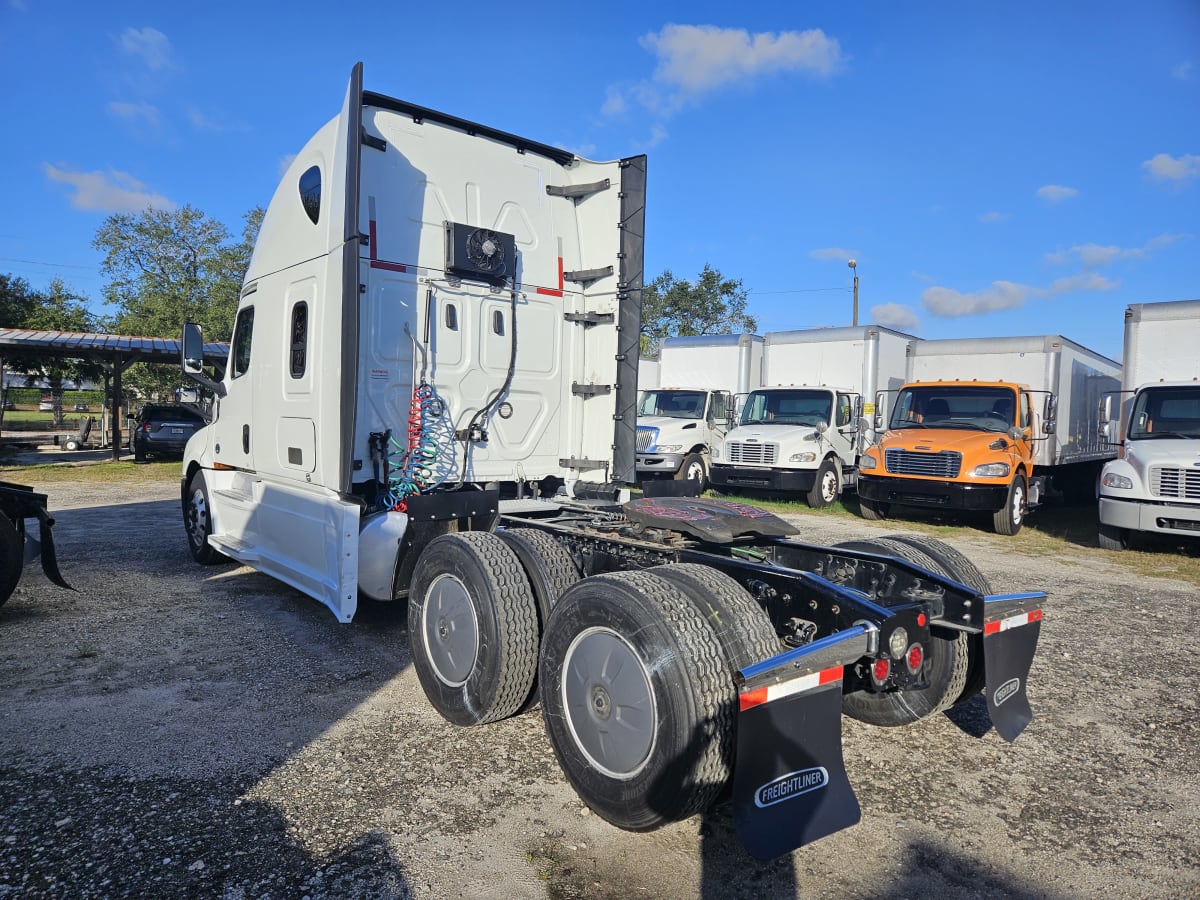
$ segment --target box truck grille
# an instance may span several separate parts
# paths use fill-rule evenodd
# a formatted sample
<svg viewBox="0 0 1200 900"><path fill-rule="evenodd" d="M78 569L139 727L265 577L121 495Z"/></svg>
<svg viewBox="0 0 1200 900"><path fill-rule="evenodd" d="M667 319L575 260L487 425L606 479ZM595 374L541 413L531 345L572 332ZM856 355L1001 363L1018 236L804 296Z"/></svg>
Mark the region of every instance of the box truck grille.
<svg viewBox="0 0 1200 900"><path fill-rule="evenodd" d="M943 451L935 453L912 451L897 449L888 449L885 454L885 467L889 473L901 475L912 475L947 478L954 478L958 476L962 460L961 453L953 451Z"/></svg>
<svg viewBox="0 0 1200 900"><path fill-rule="evenodd" d="M773 443L758 443L726 442L724 446L726 451L727 462L733 463L765 465L772 465L777 462L778 452L778 445Z"/></svg>
<svg viewBox="0 0 1200 900"><path fill-rule="evenodd" d="M1189 500L1200 500L1200 469L1187 469L1163 466L1151 467L1150 481L1152 495L1159 497Z"/></svg>
<svg viewBox="0 0 1200 900"><path fill-rule="evenodd" d="M646 452L651 447L655 445L658 433L658 429L653 427L645 427L639 426L636 430L636 452Z"/></svg>

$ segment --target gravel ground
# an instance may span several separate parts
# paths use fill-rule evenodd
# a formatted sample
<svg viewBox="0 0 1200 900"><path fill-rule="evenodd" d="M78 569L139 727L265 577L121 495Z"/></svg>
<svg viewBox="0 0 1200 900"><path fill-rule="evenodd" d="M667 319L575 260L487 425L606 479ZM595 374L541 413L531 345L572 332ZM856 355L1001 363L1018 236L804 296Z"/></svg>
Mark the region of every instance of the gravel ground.
<svg viewBox="0 0 1200 900"><path fill-rule="evenodd" d="M974 560L998 591L1045 590L1050 596L1029 688L1036 719L1015 744L1005 744L991 729L980 699L910 728L881 730L844 720L846 766L864 811L861 824L771 863L756 862L739 848L727 807L647 834L624 833L587 812L557 769L537 711L477 729L457 729L431 711L413 672L402 608L368 608L350 625L338 625L324 607L245 567L193 565L180 524L176 483L135 485L48 484L63 572L79 592L60 590L31 568L0 615L0 898L105 896L498 898L777 897L1200 897L1200 763L1193 641L1199 629L1195 586L1133 576L1112 553L1063 544L1060 554L1030 553L1021 541L963 529L947 539ZM831 542L903 525L797 515L806 539Z"/></svg>

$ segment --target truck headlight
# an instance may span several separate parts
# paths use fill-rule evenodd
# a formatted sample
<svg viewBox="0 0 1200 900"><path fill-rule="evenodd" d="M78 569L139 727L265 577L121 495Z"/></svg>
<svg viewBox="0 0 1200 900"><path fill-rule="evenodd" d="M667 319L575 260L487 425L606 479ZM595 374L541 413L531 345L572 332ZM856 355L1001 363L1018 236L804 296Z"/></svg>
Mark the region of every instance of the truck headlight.
<svg viewBox="0 0 1200 900"><path fill-rule="evenodd" d="M715 460L720 458L720 448L716 446L712 447L710 452L711 458Z"/></svg>
<svg viewBox="0 0 1200 900"><path fill-rule="evenodd" d="M655 448L655 452L677 452L682 449L682 445L658 444Z"/></svg>
<svg viewBox="0 0 1200 900"><path fill-rule="evenodd" d="M791 455L789 461L794 463L805 462L812 462L816 460L816 453L812 452L804 452Z"/></svg>
<svg viewBox="0 0 1200 900"><path fill-rule="evenodd" d="M977 466L973 471L973 475L977 477L985 477L994 478L1005 477L1009 475L1011 470L1009 464L1005 463L991 463Z"/></svg>
<svg viewBox="0 0 1200 900"><path fill-rule="evenodd" d="M1117 489L1130 490L1134 488L1133 481L1129 477L1114 473L1109 472L1104 474L1102 478L1102 485L1106 487Z"/></svg>
<svg viewBox="0 0 1200 900"><path fill-rule="evenodd" d="M875 469L878 464L877 460L872 456L868 455L863 455L859 461L859 467L863 470Z"/></svg>

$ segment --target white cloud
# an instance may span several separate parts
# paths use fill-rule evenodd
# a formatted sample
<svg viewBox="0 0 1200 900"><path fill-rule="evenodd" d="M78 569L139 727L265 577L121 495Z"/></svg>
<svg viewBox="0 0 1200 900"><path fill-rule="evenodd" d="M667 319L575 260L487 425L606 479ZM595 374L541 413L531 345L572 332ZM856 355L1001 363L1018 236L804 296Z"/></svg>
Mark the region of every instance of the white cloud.
<svg viewBox="0 0 1200 900"><path fill-rule="evenodd" d="M1017 308L1023 305L1034 292L1034 288L1006 281L994 281L990 287L976 293L964 293L948 288L937 286L926 289L922 294L922 306L935 316L952 318Z"/></svg>
<svg viewBox="0 0 1200 900"><path fill-rule="evenodd" d="M931 275L914 270L910 274L916 279L927 282L932 282L935 278Z"/></svg>
<svg viewBox="0 0 1200 900"><path fill-rule="evenodd" d="M1052 205L1058 204L1064 200L1076 197L1079 193L1077 189L1065 186L1051 184L1040 187L1036 190L1036 195L1043 200Z"/></svg>
<svg viewBox="0 0 1200 900"><path fill-rule="evenodd" d="M282 178L296 158L296 154L289 154L282 157L279 162L278 171L279 178Z"/></svg>
<svg viewBox="0 0 1200 900"><path fill-rule="evenodd" d="M601 108L601 112L607 116L616 116L621 114L627 109L627 102L625 97L618 88L610 86L607 91L605 100Z"/></svg>
<svg viewBox="0 0 1200 900"><path fill-rule="evenodd" d="M1192 80L1194 69L1194 64L1190 61L1185 61L1173 67L1171 73L1176 80L1187 83Z"/></svg>
<svg viewBox="0 0 1200 900"><path fill-rule="evenodd" d="M1076 275L1055 280L1047 287L1043 288L1006 281L996 281L982 291L971 293L963 293L952 289L936 286L928 289L922 293L922 305L934 316L953 318L997 312L1021 307L1030 299L1056 296L1083 291L1105 291L1117 289L1118 283L1095 273L1084 272Z"/></svg>
<svg viewBox="0 0 1200 900"><path fill-rule="evenodd" d="M1177 158L1165 153L1160 153L1142 163L1142 167L1147 170L1151 178L1158 180L1181 182L1200 176L1200 155L1185 154Z"/></svg>
<svg viewBox="0 0 1200 900"><path fill-rule="evenodd" d="M856 252L838 247L829 247L811 250L808 255L810 259L821 261L839 261L846 264L850 259L857 257Z"/></svg>
<svg viewBox="0 0 1200 900"><path fill-rule="evenodd" d="M655 81L678 88L689 94L700 94L730 83L749 81L759 76L777 72L800 71L820 77L829 77L842 63L840 44L819 29L773 33L763 32L752 35L743 29L725 29L709 25L685 25L669 24L658 33L645 35L640 42L657 55L658 63L654 76Z"/></svg>
<svg viewBox="0 0 1200 900"><path fill-rule="evenodd" d="M128 28L120 35L119 44L122 50L128 54L140 57L149 69L156 70L170 68L173 64L171 43L165 34L151 27L140 29Z"/></svg>
<svg viewBox="0 0 1200 900"><path fill-rule="evenodd" d="M664 115L672 114L687 102L729 84L749 84L762 77L780 73L798 72L819 78L829 78L843 67L844 61L839 42L819 30L750 33L744 29L721 28L710 25L689 25L669 24L656 33L648 33L638 41L656 56L656 66L651 78L620 86L609 86L601 111L609 116L622 114L631 102Z"/></svg>
<svg viewBox="0 0 1200 900"><path fill-rule="evenodd" d="M1037 292L1039 296L1055 296L1082 291L1104 291L1113 290L1119 288L1119 283L1096 273L1086 272L1068 277L1055 280L1048 288Z"/></svg>
<svg viewBox="0 0 1200 900"><path fill-rule="evenodd" d="M651 135L648 142L648 147L652 148L656 146L668 137L668 133L665 128L660 125L654 125L651 130Z"/></svg>
<svg viewBox="0 0 1200 900"><path fill-rule="evenodd" d="M979 222L986 224L990 224L999 223L1005 221L1010 217L1007 214L996 211L989 211L979 216Z"/></svg>
<svg viewBox="0 0 1200 900"><path fill-rule="evenodd" d="M909 306L893 303L871 306L872 320L879 325L904 331L911 332L916 329L920 321L914 310Z"/></svg>
<svg viewBox="0 0 1200 900"><path fill-rule="evenodd" d="M101 171L83 172L57 167L48 163L43 163L43 169L47 177L52 181L69 185L75 191L70 197L71 205L76 209L109 213L139 212L149 207L169 211L175 210L178 206L163 195L149 192L145 185L126 173L112 170L106 173Z"/></svg>
<svg viewBox="0 0 1200 900"><path fill-rule="evenodd" d="M1068 250L1045 254L1045 259L1048 263L1059 265L1075 260L1085 269L1093 269L1121 260L1146 258L1156 251L1164 248L1178 241L1190 239L1191 234L1163 234L1153 238L1141 247L1129 248L1091 243L1071 246Z"/></svg>
<svg viewBox="0 0 1200 900"><path fill-rule="evenodd" d="M141 121L154 126L159 125L161 117L158 108L151 104L143 103L131 103L114 101L107 104L107 109L114 117L133 123Z"/></svg>

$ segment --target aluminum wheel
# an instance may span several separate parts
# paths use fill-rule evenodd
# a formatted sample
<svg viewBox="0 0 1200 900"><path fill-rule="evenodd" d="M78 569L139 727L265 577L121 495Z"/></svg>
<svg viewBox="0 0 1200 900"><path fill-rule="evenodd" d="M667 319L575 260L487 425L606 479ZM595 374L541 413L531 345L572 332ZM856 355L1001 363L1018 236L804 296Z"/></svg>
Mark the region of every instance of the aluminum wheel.
<svg viewBox="0 0 1200 900"><path fill-rule="evenodd" d="M616 632L603 628L590 628L580 633L569 646L563 665L563 703L569 729L580 750L597 770L610 777L621 779L633 777L641 770L653 751L658 717L654 696L645 667L631 646Z"/></svg>
<svg viewBox="0 0 1200 900"><path fill-rule="evenodd" d="M422 633L427 657L437 678L448 686L459 687L466 682L475 664L479 649L479 626L474 608L467 590L462 581L453 575L444 574L437 577L430 587L422 614Z"/></svg>

